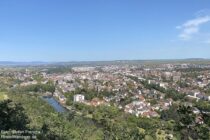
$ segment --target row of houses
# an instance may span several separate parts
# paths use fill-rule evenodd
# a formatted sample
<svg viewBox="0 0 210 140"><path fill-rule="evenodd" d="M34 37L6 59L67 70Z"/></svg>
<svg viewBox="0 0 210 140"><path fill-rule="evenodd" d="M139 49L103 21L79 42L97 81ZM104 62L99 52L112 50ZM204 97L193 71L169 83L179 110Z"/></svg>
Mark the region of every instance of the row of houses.
<svg viewBox="0 0 210 140"><path fill-rule="evenodd" d="M138 117L141 116L150 118L151 117L157 117L160 115L152 109L149 103L148 103L141 101L133 101L133 102L125 106L124 112L125 111L127 113L134 114Z"/></svg>
<svg viewBox="0 0 210 140"><path fill-rule="evenodd" d="M74 95L74 102L79 103L83 103L87 105L93 106L97 107L95 106L105 105L109 105L109 103L102 99L97 98L93 98L91 101L87 101L85 100L85 96L81 94L76 94L78 95Z"/></svg>

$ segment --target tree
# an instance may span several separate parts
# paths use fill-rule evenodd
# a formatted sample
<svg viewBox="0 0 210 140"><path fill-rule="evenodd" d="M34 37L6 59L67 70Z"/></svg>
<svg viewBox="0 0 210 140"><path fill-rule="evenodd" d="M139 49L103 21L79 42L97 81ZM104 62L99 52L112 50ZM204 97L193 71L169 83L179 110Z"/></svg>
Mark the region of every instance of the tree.
<svg viewBox="0 0 210 140"><path fill-rule="evenodd" d="M19 104L17 104L13 102L10 100L6 100L1 102L0 103L0 130L23 130L27 129L27 124L29 124L29 120L27 116L24 111L24 108Z"/></svg>

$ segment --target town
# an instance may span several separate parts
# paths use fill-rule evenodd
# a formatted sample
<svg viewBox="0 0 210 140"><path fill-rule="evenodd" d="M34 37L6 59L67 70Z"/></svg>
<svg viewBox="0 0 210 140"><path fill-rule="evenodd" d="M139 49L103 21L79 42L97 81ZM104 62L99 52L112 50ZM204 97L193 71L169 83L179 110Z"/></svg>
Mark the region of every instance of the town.
<svg viewBox="0 0 210 140"><path fill-rule="evenodd" d="M210 140L210 0L87 0L0 0L0 48L1 52L0 59L0 140L106 140Z"/></svg>
<svg viewBox="0 0 210 140"><path fill-rule="evenodd" d="M124 136L121 132L117 132L117 137L126 138L135 135L133 128L138 131L137 139L145 138L146 139L168 139L175 140L184 138L186 134L179 131L181 130L192 129L186 136L192 135L194 138L203 137L208 137L209 128L208 123L210 112L209 108L210 100L210 65L207 60L203 61L194 60L192 61L169 61L152 62L147 62L125 61L100 63L102 62L92 62L84 64L54 64L23 66L1 66L0 71L0 98L5 101L11 99L18 103L23 104L31 121L31 127L42 129L48 119L50 113L55 115L50 115L51 119L51 124L56 119L52 116L58 115L56 118L61 125L57 127L69 126L67 127L73 127L71 123L76 123L78 118L82 119L84 124L92 121L93 128L99 125L104 129L108 129L111 133L110 129L115 126L111 123L123 125L123 121L127 120L124 126L130 128L125 132L129 136ZM59 132L60 128L53 130L53 127L50 127L50 134ZM68 136L71 130L73 134L73 128L67 128ZM100 131L93 136L101 138ZM194 136L194 128L200 131ZM43 115L34 114L37 111ZM43 122L36 118L43 118ZM118 131L118 125L116 127L114 131ZM61 123L60 117L63 118L63 122ZM188 117L191 121L185 120ZM83 128L78 128L77 132ZM105 136L112 134L104 134ZM90 135L90 132L85 133Z"/></svg>
<svg viewBox="0 0 210 140"><path fill-rule="evenodd" d="M185 99L186 104L194 100L196 101L201 100L210 101L210 92L209 88L210 82L210 65L190 64L184 63L182 64L162 64L155 66L154 65L148 66L142 65L138 66L132 65L114 65L96 66L92 67L88 66L75 67L69 68L69 72L55 73L48 73L48 69L40 69L37 71L31 70L27 68L21 71L6 72L6 74L12 76L18 83L15 84L10 88L23 87L40 84L47 84L50 80L55 87L54 91L48 91L44 94L52 95L64 106L68 107L71 103L76 102L84 104L89 106L112 105L127 113L129 113L137 116L152 117L157 117L161 115L158 112L169 109L174 102L178 102ZM1 77L5 74L1 72ZM74 98L69 98L70 94ZM199 109L195 108L195 111Z"/></svg>

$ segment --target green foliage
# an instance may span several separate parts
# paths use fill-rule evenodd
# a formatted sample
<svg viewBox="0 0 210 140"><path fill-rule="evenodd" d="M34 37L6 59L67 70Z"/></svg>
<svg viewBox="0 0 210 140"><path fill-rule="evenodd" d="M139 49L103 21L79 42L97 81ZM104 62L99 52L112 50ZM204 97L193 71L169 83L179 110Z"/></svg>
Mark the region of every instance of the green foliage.
<svg viewBox="0 0 210 140"><path fill-rule="evenodd" d="M44 79L42 75L40 74L35 74L37 75L33 75L33 79L39 82L43 81Z"/></svg>
<svg viewBox="0 0 210 140"><path fill-rule="evenodd" d="M177 111L179 115L179 126L180 128L187 127L194 123L195 119L195 115L192 110L192 108L188 106L180 105Z"/></svg>
<svg viewBox="0 0 210 140"><path fill-rule="evenodd" d="M96 139L100 140L104 139L115 140L139 140L146 139L150 140L157 139L169 139L169 134L171 134L178 139L209 139L209 128L208 123L210 117L203 114L204 120L204 124L198 125L195 121L195 116L193 112L191 107L180 105L174 105L168 110L161 112L161 118L149 118L137 117L133 115L127 114L121 111L117 108L112 106L103 106L93 107L82 104L77 103L71 104L72 111L64 114L59 114L50 106L39 97L38 94L34 94L11 92L13 93L7 93L8 97L13 100L14 104L21 104L24 109L26 117L25 121L30 120L30 123L25 123L26 129L35 130L40 130L42 133L38 135L38 139L43 140L67 140L71 139L80 140L89 140ZM200 109L204 109L208 108L207 102L199 102L195 105ZM12 119L12 123L16 123L14 119ZM158 129L161 130L161 134L158 133Z"/></svg>
<svg viewBox="0 0 210 140"><path fill-rule="evenodd" d="M181 135L181 139L185 139L187 140L191 138L192 139L209 139L209 126L207 126L207 120L209 120L209 115L208 117L203 115L204 119L204 124L198 124L195 122L196 118L196 116L193 112L193 108L189 106L181 105L177 106L173 105L169 110L165 111L162 112L161 117L163 119L168 121L167 124L167 129L175 131Z"/></svg>
<svg viewBox="0 0 210 140"><path fill-rule="evenodd" d="M93 113L93 120L103 128L103 130L105 138L110 139L118 139L122 140L127 139L136 140L140 140L144 138L146 134L150 134L150 133L154 132L155 128L158 128L158 120L156 120L145 118L138 118L132 115L126 114L125 114L114 107L100 106L95 109Z"/></svg>
<svg viewBox="0 0 210 140"><path fill-rule="evenodd" d="M124 106L132 102L134 100L132 98L128 96L129 97L124 98L120 100L120 105Z"/></svg>
<svg viewBox="0 0 210 140"><path fill-rule="evenodd" d="M26 115L24 111L24 108L19 104L17 104L13 102L10 100L5 100L0 102L0 130L25 130L27 128L27 124L29 123L28 117Z"/></svg>
<svg viewBox="0 0 210 140"><path fill-rule="evenodd" d="M0 92L0 101L2 101L8 99L8 96L4 93L6 92Z"/></svg>
<svg viewBox="0 0 210 140"><path fill-rule="evenodd" d="M163 130L161 130L157 129L156 134L156 140L166 140L167 138L170 139L169 135Z"/></svg>
<svg viewBox="0 0 210 140"><path fill-rule="evenodd" d="M210 112L210 103L207 101L199 101L195 103L195 106L199 109L203 111L205 111Z"/></svg>
<svg viewBox="0 0 210 140"><path fill-rule="evenodd" d="M48 68L47 72L48 74L57 73L59 74L64 73L72 72L72 69L69 67L62 66L58 67Z"/></svg>
<svg viewBox="0 0 210 140"><path fill-rule="evenodd" d="M15 103L21 103L26 112L27 115L30 121L31 122L27 125L28 129L37 130L41 131L42 132L38 137L38 139L43 140L67 140L72 139L79 140L83 139L86 140L99 139L103 137L103 134L100 128L97 127L92 120L87 118L83 118L82 116L77 116L75 112L71 112L67 114L59 114L49 105L38 96L36 95L24 93L8 93L9 98L13 100L14 100ZM24 120L24 116L20 118Z"/></svg>
<svg viewBox="0 0 210 140"><path fill-rule="evenodd" d="M53 93L55 91L55 87L53 83L49 82L47 84L43 84L39 83L38 84L30 85L23 87L22 87L19 89L14 89L17 90L20 92L49 92Z"/></svg>
<svg viewBox="0 0 210 140"><path fill-rule="evenodd" d="M14 101L16 103L21 103L26 112L27 116L29 117L30 121L29 127L34 128L41 128L42 123L44 122L44 118L53 115L53 113L55 113L53 108L50 106L39 97L36 95L24 93L7 93L10 99Z"/></svg>
<svg viewBox="0 0 210 140"><path fill-rule="evenodd" d="M195 105L200 111L201 109L201 114L202 114L204 121L208 126L209 128L210 126L210 112L209 114L210 110L210 103L206 101L199 101L195 103Z"/></svg>
<svg viewBox="0 0 210 140"><path fill-rule="evenodd" d="M178 117L179 115L177 111L178 107L178 106L174 104L167 110L163 110L161 113L161 119L165 120L166 121L173 120L178 121L179 118Z"/></svg>
<svg viewBox="0 0 210 140"><path fill-rule="evenodd" d="M152 99L148 102L152 105L155 105L159 102L155 99Z"/></svg>
<svg viewBox="0 0 210 140"><path fill-rule="evenodd" d="M161 127L161 123L159 119L155 119L154 117L154 119L148 118L142 118L138 120L138 126L142 128L144 128L144 129L149 131L150 130L155 130L155 128L160 128Z"/></svg>
<svg viewBox="0 0 210 140"><path fill-rule="evenodd" d="M206 95L210 96L210 84L207 88L206 93Z"/></svg>

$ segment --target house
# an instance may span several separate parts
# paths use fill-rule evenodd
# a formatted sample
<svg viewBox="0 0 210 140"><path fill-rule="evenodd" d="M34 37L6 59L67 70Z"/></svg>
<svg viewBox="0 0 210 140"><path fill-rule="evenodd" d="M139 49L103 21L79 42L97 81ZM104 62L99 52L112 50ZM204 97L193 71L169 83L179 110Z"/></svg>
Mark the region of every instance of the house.
<svg viewBox="0 0 210 140"><path fill-rule="evenodd" d="M176 82L180 81L181 77L182 76L176 75L174 76L173 77L173 81Z"/></svg>
<svg viewBox="0 0 210 140"><path fill-rule="evenodd" d="M170 72L164 72L163 77L165 77L166 80L170 80L171 79L172 73Z"/></svg>
<svg viewBox="0 0 210 140"><path fill-rule="evenodd" d="M93 98L90 102L89 104L92 106L96 106L94 107L98 106L106 104L105 103L105 101L98 98Z"/></svg>
<svg viewBox="0 0 210 140"><path fill-rule="evenodd" d="M149 118L152 117L159 117L159 114L157 112L150 110L148 111L143 113L142 116Z"/></svg>
<svg viewBox="0 0 210 140"><path fill-rule="evenodd" d="M158 84L160 85L159 86L165 89L167 89L168 83L164 83L162 82Z"/></svg>
<svg viewBox="0 0 210 140"><path fill-rule="evenodd" d="M85 98L85 96L80 94L76 94L78 95L74 95L74 102L80 102L80 103L84 102Z"/></svg>
<svg viewBox="0 0 210 140"><path fill-rule="evenodd" d="M139 101L143 101L144 103L145 99L144 96L140 95L138 96L139 100Z"/></svg>
<svg viewBox="0 0 210 140"><path fill-rule="evenodd" d="M154 112L150 106L150 104L142 101L133 101L133 102L125 106L124 112L125 111L127 113L133 114L137 116L137 117L141 116L150 117L156 117L158 115L155 111Z"/></svg>
<svg viewBox="0 0 210 140"><path fill-rule="evenodd" d="M148 80L148 84L156 84L156 81L154 80Z"/></svg>

